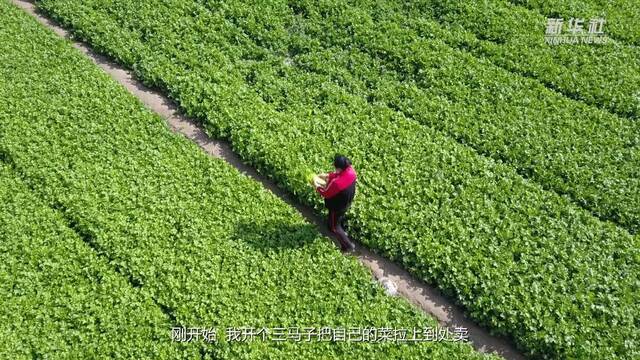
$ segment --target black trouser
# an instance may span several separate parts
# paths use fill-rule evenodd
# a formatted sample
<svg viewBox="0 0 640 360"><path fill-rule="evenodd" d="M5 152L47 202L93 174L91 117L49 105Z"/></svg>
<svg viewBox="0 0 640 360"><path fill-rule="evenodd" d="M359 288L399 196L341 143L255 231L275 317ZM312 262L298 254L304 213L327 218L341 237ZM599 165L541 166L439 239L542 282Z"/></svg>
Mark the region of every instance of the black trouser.
<svg viewBox="0 0 640 360"><path fill-rule="evenodd" d="M347 209L339 210L333 210L329 209L328 221L329 229L338 239L343 249L346 249L353 246L352 242L345 231L342 226Z"/></svg>

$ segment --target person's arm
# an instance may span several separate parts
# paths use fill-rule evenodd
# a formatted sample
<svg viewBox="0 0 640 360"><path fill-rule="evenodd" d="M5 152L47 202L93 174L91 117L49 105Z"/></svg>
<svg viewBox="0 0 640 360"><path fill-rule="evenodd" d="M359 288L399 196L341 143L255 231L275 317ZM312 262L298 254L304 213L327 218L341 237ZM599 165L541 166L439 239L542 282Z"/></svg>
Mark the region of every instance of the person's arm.
<svg viewBox="0 0 640 360"><path fill-rule="evenodd" d="M336 181L335 179L331 181L327 183L328 184L324 187L325 188L321 187L316 188L319 194L325 198L330 198L334 196L342 190L339 188L337 180Z"/></svg>
<svg viewBox="0 0 640 360"><path fill-rule="evenodd" d="M343 190L349 186L356 179L356 175L354 171L350 169L349 171L344 171L339 175L334 175L329 182L325 188L317 188L317 191L325 198L330 198L336 195Z"/></svg>

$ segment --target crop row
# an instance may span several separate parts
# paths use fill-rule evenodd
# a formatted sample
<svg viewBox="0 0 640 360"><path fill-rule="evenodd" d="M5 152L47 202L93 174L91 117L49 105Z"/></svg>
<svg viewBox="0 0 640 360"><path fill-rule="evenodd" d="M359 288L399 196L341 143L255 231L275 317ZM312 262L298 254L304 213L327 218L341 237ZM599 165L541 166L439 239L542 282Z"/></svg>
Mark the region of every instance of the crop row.
<svg viewBox="0 0 640 360"><path fill-rule="evenodd" d="M261 39L261 50L284 61L288 60L302 69L328 75L335 82L364 97L385 103L423 124L431 126L493 158L513 165L522 174L561 194L569 194L573 200L603 219L612 220L634 233L640 228L640 194L635 189L640 188L640 137L640 124L613 116L555 94L533 81L519 77L462 52L451 49L436 39L425 39L416 32L398 26L399 20L393 16L383 17L384 11L341 7L333 15L322 16L331 12L296 3L296 11L304 13L304 19L284 17L289 2L284 7L271 4L256 10L220 5L214 7L225 9L225 18L233 22L252 39ZM422 22L434 35L446 32L431 22ZM278 16L286 21L268 21Z"/></svg>
<svg viewBox="0 0 640 360"><path fill-rule="evenodd" d="M217 46L232 57L244 59L259 59L266 52L256 47L254 41L287 59L297 53L299 64L313 63L308 68L348 78L338 80L341 85L354 86L354 75L364 79L364 91L367 97L381 100L424 124L432 126L494 158L514 165L518 172L541 183L544 187L569 196L602 219L613 220L635 234L640 224L639 194L635 189L639 187L638 123L626 121L551 93L535 82L518 77L477 60L465 53L453 50L436 40L419 38L416 33L397 27L394 21L373 24L365 11L352 8L338 12L338 16L319 19L313 16L312 9L297 7L316 22L294 22L274 3L270 7L237 9L223 4L207 5L211 9L223 9L226 18L245 18L239 37L244 47L231 50L223 38L212 30L201 30L207 34L204 42L216 41ZM205 67L213 61L201 48L192 54L181 46L168 49L167 44L175 43L179 39L149 38L158 28L144 16L155 8L119 11L107 11L99 6L93 11L128 28L127 21L133 21L139 29L139 35L127 30L122 36L139 38L148 44L164 50L159 56L183 62L188 68ZM367 54L355 54L352 48L346 56L318 49L319 37L348 48L351 39L372 56L388 58L381 64L367 65ZM136 45L129 44L130 48L114 56L134 65L143 72L148 60L131 57ZM70 11L69 19L80 19L83 6L76 3L69 7L60 2L55 2L56 9ZM394 69L396 81L381 81L374 65ZM157 82L153 71L146 71L143 77L153 83ZM423 22L438 34L447 33L430 22ZM329 66L337 60L347 63L349 71L344 71L345 66ZM185 36L187 25L172 30ZM199 17L206 19L209 13L201 7ZM287 25L296 30L288 39ZM163 36L175 36L166 31ZM375 81L377 88L369 89ZM351 36L348 29L356 29Z"/></svg>
<svg viewBox="0 0 640 360"><path fill-rule="evenodd" d="M274 16L285 17L292 12L299 15L296 21L319 17L331 22L331 26L317 22L323 29L321 40L344 45L351 44L355 36L371 36L371 24L374 31L393 30L383 36L386 41L396 43L424 38L437 38L454 47L488 59L500 66L516 73L539 80L546 86L574 99L611 111L623 117L638 118L640 114L640 51L637 47L620 45L602 46L595 45L579 46L550 46L545 41L546 18L536 12L515 6L511 6L499 0L485 1L479 4L445 0L426 0L403 3L362 1L355 5L342 2L298 0L284 3L276 2L268 6L280 10L280 14L243 11L255 21L255 17L274 19ZM409 30L414 36L397 38L395 26ZM230 7L221 2L206 1L208 7L214 9ZM281 19L270 25L269 30L284 25ZM564 24L564 34L567 35L568 17ZM271 36L264 40L279 41ZM284 24L293 23L288 19ZM261 9L269 9L263 5Z"/></svg>
<svg viewBox="0 0 640 360"><path fill-rule="evenodd" d="M549 19L536 12L507 4L499 0L484 1L478 4L445 0L424 0L411 3L405 11L409 26L415 28L420 35L432 33L432 25L420 30L421 21L414 20L434 19L448 26L456 35L442 37L448 44L469 51L477 56L486 58L498 65L516 73L537 79L547 86L571 98L585 102L627 118L640 119L640 48L613 43L608 45L550 45L546 43L545 34ZM562 36L569 36L570 17L563 18ZM589 30L589 17L582 25L585 33Z"/></svg>
<svg viewBox="0 0 640 360"><path fill-rule="evenodd" d="M594 17L603 17L606 21L607 27L614 37L630 44L640 45L640 25L638 21L640 18L640 11L637 2L633 0L618 0L614 1L606 0L510 0L511 3L539 11L542 15L557 15L566 17L568 19L572 17L576 18L583 17L587 19Z"/></svg>
<svg viewBox="0 0 640 360"><path fill-rule="evenodd" d="M5 163L0 163L0 251L0 293L3 299L0 309L0 357L7 359L40 358L53 355L57 358L106 358L119 359L142 358L168 359L183 356L193 358L197 353L193 347L181 349L167 341L171 324L166 315L140 289L132 288L125 278L119 275L66 225L62 216L42 203L15 175Z"/></svg>
<svg viewBox="0 0 640 360"><path fill-rule="evenodd" d="M325 170L333 151L345 151L353 158L361 176L359 195L354 206L350 230L359 240L398 261L419 276L438 285L468 308L471 316L503 334L508 334L533 356L603 358L610 354L633 359L636 340L633 329L638 304L635 278L638 274L637 239L609 224L600 221L556 195L520 178L510 167L488 160L427 126L423 126L381 103L355 94L318 73L301 71L290 59L274 56L265 46L278 51L278 21L287 21L276 17L270 23L246 17L249 26L272 26L276 29L252 39L227 20L225 13L187 1L173 1L157 7L146 1L133 6L121 1L104 7L94 2L74 3L57 2L48 7L62 21L76 29L76 34L136 70L147 82L165 88L188 114L202 119L211 134L227 137L243 158L271 176L305 203L320 205L303 179L307 170ZM319 41L310 37L310 46Z"/></svg>
<svg viewBox="0 0 640 360"><path fill-rule="evenodd" d="M35 20L3 2L0 31L0 141L3 157L39 199L60 211L72 228L140 292L155 300L175 325L214 327L221 331L229 327L346 327L422 328L436 324L403 300L389 297L355 259L342 256L330 241L322 236L296 212L265 189L221 161L209 158L192 143L171 133L161 119L145 110L141 104L70 46L42 28ZM218 345L197 344L184 351L195 349L205 358L293 358L420 358L471 359L484 357L463 343L323 342L263 342L239 343L225 341L221 332ZM163 337L148 338L141 332L141 350L151 343L158 353L170 343L168 327ZM83 318L80 308L62 316L90 322L87 326L97 332L112 325ZM154 319L142 312L122 325L150 322ZM104 331L105 349L117 341ZM133 357L162 358L163 354L141 353ZM53 357L55 350L43 347L38 350ZM45 243L38 247L44 252L55 248ZM64 329L60 336L71 336L76 330ZM109 356L98 347L96 356ZM137 338L129 332L123 339ZM178 357L194 358L185 352ZM10 317L9 326L19 320Z"/></svg>

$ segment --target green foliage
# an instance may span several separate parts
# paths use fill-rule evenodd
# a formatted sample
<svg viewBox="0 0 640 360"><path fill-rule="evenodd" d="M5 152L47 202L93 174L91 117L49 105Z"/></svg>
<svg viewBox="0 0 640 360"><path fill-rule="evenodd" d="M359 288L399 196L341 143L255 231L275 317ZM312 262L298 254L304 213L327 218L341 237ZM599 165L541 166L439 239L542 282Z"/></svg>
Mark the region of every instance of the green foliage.
<svg viewBox="0 0 640 360"><path fill-rule="evenodd" d="M640 24L637 19L640 19L640 9L636 1L632 0L618 0L614 1L606 0L510 0L511 3L524 6L530 9L536 10L545 15L554 15L563 16L568 19L572 17L578 18L583 17L587 19L591 17L602 17L607 20L606 31L611 33L613 37L629 44L640 45Z"/></svg>
<svg viewBox="0 0 640 360"><path fill-rule="evenodd" d="M0 293L3 300L0 310L0 358L11 359L54 357L60 359L97 358L104 359L173 359L182 356L190 359L198 355L197 349L176 343L171 344L167 339L171 325L169 320L143 291L131 287L124 277L118 274L68 227L61 215L45 205L4 165L0 163Z"/></svg>
<svg viewBox="0 0 640 360"><path fill-rule="evenodd" d="M306 1L276 2L261 7L241 6L209 1L205 5L192 4L194 13L184 13L210 26L190 35L191 39L183 39L178 51L168 49L166 43L178 42L175 32L184 37L188 29L154 29L156 36L144 25L137 36L130 28L129 22L145 24L158 11L155 7L125 10L129 19L108 13L107 17L90 18L82 16L82 7L75 2L65 7L64 2L55 1L56 11L70 11L67 21L86 21L75 28L88 29L109 28L110 33L92 41L100 48L110 48L101 41L119 41L123 38L133 38L123 52L135 47L140 55L145 47L153 52L153 65L147 67L148 57L128 62L148 81L181 92L196 92L192 99L183 99L183 106L200 118L208 117L201 100L214 95L212 87L192 84L175 85L192 79L158 80L159 72L171 79L186 68L199 68L205 80L213 59L222 59L193 42L199 36L203 42L212 41L230 60L241 59L240 63L229 63L249 85L255 85L256 71L263 71L267 60L275 77L302 70L324 76L316 81L337 83L351 93L386 105L421 123L432 127L496 160L513 165L519 174L569 198L602 219L613 221L635 234L640 227L640 188L640 146L640 123L620 118L553 93L537 82L518 76L470 55L483 55L496 62L506 58L519 59L520 63L552 67L555 71L539 70L554 79L566 78L572 80L579 71L609 78L579 77L582 85L568 84L569 89L582 88L594 90L594 83L616 92L611 96L640 104L634 94L640 84L640 57L635 49L624 56L617 51L590 46L582 48L550 48L529 29L539 23L544 24L545 19L518 8L505 20L511 31L500 28L500 19L512 9L489 2L476 13L476 7L452 3L412 2L413 7L363 2L356 7L329 2L318 4ZM425 13L439 16L441 21L472 27L462 20L481 16L494 27L484 26L471 29L482 38L503 37L492 42L479 40L467 31L447 31L433 21L424 18ZM267 102L290 96L267 84L260 94ZM95 24L115 17L117 21L109 26ZM451 49L447 45L470 49L471 53ZM175 2L173 9L184 7L189 3ZM494 49L495 60L482 49ZM624 84L618 85L620 77L626 78ZM618 70L615 63L629 68ZM496 35L481 34L488 30ZM515 26L521 18L524 25ZM180 61L179 66L168 61ZM273 24L261 27L255 24Z"/></svg>
<svg viewBox="0 0 640 360"><path fill-rule="evenodd" d="M560 12L548 10L542 14L498 0L481 1L477 3L448 0L423 0L410 3L405 12L411 26L422 34L431 32L431 27L419 29L426 16L445 25L453 32L441 38L449 44L468 51L477 56L486 58L498 65L519 74L539 80L549 88L570 97L632 119L640 119L640 102L636 96L640 86L640 50L637 46L621 44L613 40L608 45L576 45L556 46L547 44L544 39L548 17L560 17L564 19L564 35L569 34L567 28L570 18L583 18L584 32L588 31L589 19L603 17L602 12L579 6L574 9ZM604 14L606 22L604 29L606 35L611 39L618 23Z"/></svg>
<svg viewBox="0 0 640 360"><path fill-rule="evenodd" d="M351 213L350 232L362 242L400 262L423 279L435 283L465 306L473 318L513 339L533 357L596 359L637 357L638 274L639 270L638 238L617 227L597 219L568 200L522 177L504 161L551 189L568 193L604 218L616 210L621 224L637 224L637 125L552 94L534 82L515 76L449 47L439 37L412 40L418 27L405 28L400 21L378 23L384 12L375 17L344 2L322 1L303 7L297 2L268 2L246 5L240 2L200 1L137 2L43 1L41 7L76 30L76 34L132 68L147 82L164 88L190 115L202 120L210 134L230 139L236 151L247 161L274 178L301 201L321 209L320 200L303 179L308 167L317 171L328 168L331 155L337 151L350 154L360 175L358 198ZM416 25L428 27L445 37L449 33L431 22L417 20ZM495 158L484 157L461 143L469 144ZM322 24L329 18L333 32ZM586 119L581 123L574 118L575 113Z"/></svg>
<svg viewBox="0 0 640 360"><path fill-rule="evenodd" d="M432 127L492 158L513 165L522 176L539 182L546 188L565 195L603 220L611 220L636 234L640 226L640 192L636 191L640 186L640 137L640 123L620 118L553 93L535 81L520 77L461 51L453 50L443 43L461 42L477 46L480 42L460 33L449 33L434 22L420 18L416 13L424 14L423 7L415 4L418 10L404 11L393 6L377 6L370 9L350 7L334 16L322 17L323 10L301 1L296 5L304 9L305 18L290 21L295 32L288 37L289 48L297 48L309 38L322 39L322 43L292 58L301 70L316 73L317 82L333 82L370 101L382 102L421 123ZM255 81L255 73L251 70L252 86L265 85L258 90L269 101L286 101L291 93L278 93L270 81L263 84ZM264 18L282 16L286 9L275 6L258 12ZM615 77L615 83L622 76L632 84L631 77L614 70L608 71L601 69L593 72ZM528 56L508 50L523 59L535 59L544 65L554 62L544 57ZM279 44L266 44L272 57L286 51L275 47ZM251 38L262 37L260 30L241 27ZM226 18L240 24L244 14L226 13ZM280 72L295 73L295 69L273 70L270 76L277 77ZM535 43L520 43L520 49L534 49ZM468 6L466 16L471 19L472 6ZM558 72L568 74L576 73L565 69ZM621 92L630 94L633 85ZM310 106L318 99L306 99ZM597 64L612 67L612 62ZM516 34L512 37L522 40L523 36ZM545 47L547 54L554 53ZM635 76L640 72L630 71Z"/></svg>
<svg viewBox="0 0 640 360"><path fill-rule="evenodd" d="M106 358L325 359L329 358L468 359L485 358L466 344L421 342L416 344L323 342L198 343L184 347L170 343L169 326L176 324L224 329L229 326L281 327L304 326L413 328L436 325L434 321L401 299L389 297L354 258L345 257L290 207L256 183L219 160L209 158L195 144L170 132L161 120L64 41L43 29L34 19L4 2L0 2L0 152L2 161L11 166L12 176L3 170L0 180L1 259L0 288L4 300L0 315L3 332L1 350L5 357ZM310 190L303 177L297 177L295 185ZM23 332L22 326L34 329L35 333ZM15 339L10 331L20 332ZM15 291L29 291L23 296Z"/></svg>

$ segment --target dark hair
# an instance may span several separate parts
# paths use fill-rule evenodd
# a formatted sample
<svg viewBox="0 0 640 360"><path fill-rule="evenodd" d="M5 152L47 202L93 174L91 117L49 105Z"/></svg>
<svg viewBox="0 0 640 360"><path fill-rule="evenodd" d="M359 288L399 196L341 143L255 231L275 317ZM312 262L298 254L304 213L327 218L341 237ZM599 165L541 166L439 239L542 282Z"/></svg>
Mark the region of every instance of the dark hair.
<svg viewBox="0 0 640 360"><path fill-rule="evenodd" d="M334 163L334 167L344 170L350 166L351 166L351 161L346 157L342 155L338 154L336 154L334 160L333 165Z"/></svg>

